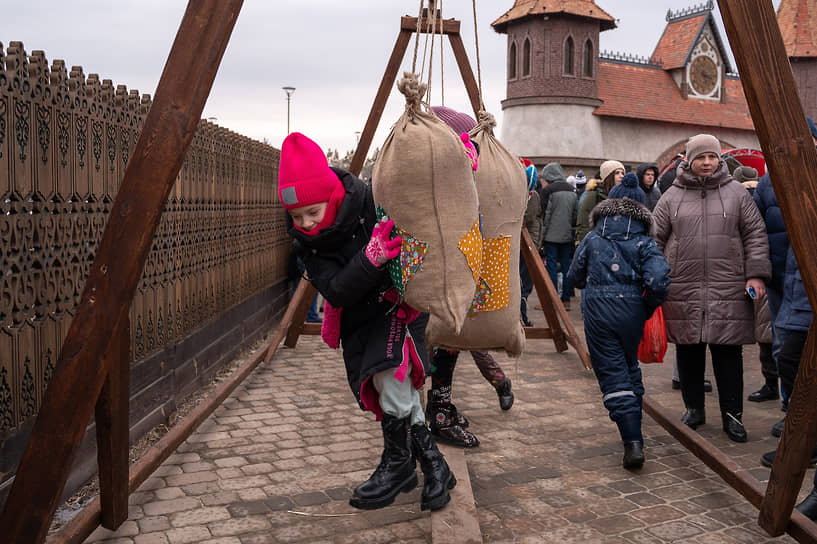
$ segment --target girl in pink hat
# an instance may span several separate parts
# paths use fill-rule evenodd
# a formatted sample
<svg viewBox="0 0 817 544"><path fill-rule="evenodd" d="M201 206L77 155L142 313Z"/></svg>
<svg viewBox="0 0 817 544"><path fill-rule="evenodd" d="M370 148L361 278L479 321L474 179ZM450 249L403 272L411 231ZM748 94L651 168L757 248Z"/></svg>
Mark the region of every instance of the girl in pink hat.
<svg viewBox="0 0 817 544"><path fill-rule="evenodd" d="M279 194L282 205L288 211L287 228L305 265L308 279L326 299L322 336L331 347L342 346L349 384L361 408L373 412L381 423L384 445L380 463L370 478L354 490L349 504L359 509L377 509L391 504L398 493L412 491L418 484L415 459L419 460L424 476L421 509L438 510L448 503L456 480L429 432L418 393L430 369L424 333L429 317L400 302L385 264L400 254L401 237L390 238L394 222L377 223L371 187L349 172L329 167L324 153L316 143L300 133L292 133L283 141L279 171Z"/></svg>

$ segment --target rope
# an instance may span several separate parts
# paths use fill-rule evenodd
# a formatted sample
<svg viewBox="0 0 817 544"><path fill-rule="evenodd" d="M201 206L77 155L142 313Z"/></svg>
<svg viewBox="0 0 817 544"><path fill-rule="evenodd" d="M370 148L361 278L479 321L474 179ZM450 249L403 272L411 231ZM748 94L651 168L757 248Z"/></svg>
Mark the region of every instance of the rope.
<svg viewBox="0 0 817 544"><path fill-rule="evenodd" d="M397 85L398 89L406 98L406 104L405 109L409 116L413 118L413 114L418 111L421 111L422 99L426 92L427 86L419 80L417 74L404 72L403 78L399 80Z"/></svg>
<svg viewBox="0 0 817 544"><path fill-rule="evenodd" d="M423 8L423 4L424 0L420 0L420 4L419 11L417 19L417 23L415 45L413 58L412 65L412 72L416 72L416 63L419 43L419 39L421 27L421 20Z"/></svg>
<svg viewBox="0 0 817 544"><path fill-rule="evenodd" d="M484 103L482 89L481 79L480 56L479 50L478 29L477 21L476 4L476 0L472 0L473 14L474 19L476 58L477 64L478 84L481 108L484 110Z"/></svg>
<svg viewBox="0 0 817 544"><path fill-rule="evenodd" d="M424 46L420 69L419 72L420 78L422 79L425 70L426 58L428 50L428 36L429 26L427 23L426 27L426 31L424 34ZM420 26L418 23L418 27Z"/></svg>
<svg viewBox="0 0 817 544"><path fill-rule="evenodd" d="M426 101L430 104L432 102L431 97L433 66L434 43L434 39L436 32L438 6L437 2L431 0L432 6L431 17L429 23L429 28L431 39L431 43L428 68L429 69L428 76L428 93Z"/></svg>
<svg viewBox="0 0 817 544"><path fill-rule="evenodd" d="M441 105L445 107L444 88L444 68L443 39L443 33L442 22L441 20L440 29L440 54L441 76ZM442 1L443 0L439 0L440 4L440 11L441 13L443 8Z"/></svg>

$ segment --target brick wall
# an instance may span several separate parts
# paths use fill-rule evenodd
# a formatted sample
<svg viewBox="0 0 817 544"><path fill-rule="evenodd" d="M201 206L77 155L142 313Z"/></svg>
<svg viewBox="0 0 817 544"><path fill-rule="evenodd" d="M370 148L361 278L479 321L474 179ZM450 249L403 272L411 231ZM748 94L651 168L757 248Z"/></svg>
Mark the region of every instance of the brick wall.
<svg viewBox="0 0 817 544"><path fill-rule="evenodd" d="M511 51L511 43L516 43L517 59L516 77L507 82L507 99L538 96L547 97L557 96L562 97L597 98L598 92L597 84L599 25L597 21L591 21L570 17L551 17L547 20L539 19L530 19L508 26L507 50ZM564 74L563 60L565 44L568 37L572 37L574 45L573 75ZM584 45L589 39L593 49L593 66L592 77L583 76ZM523 75L524 45L526 39L530 40L531 48L531 67L529 76Z"/></svg>

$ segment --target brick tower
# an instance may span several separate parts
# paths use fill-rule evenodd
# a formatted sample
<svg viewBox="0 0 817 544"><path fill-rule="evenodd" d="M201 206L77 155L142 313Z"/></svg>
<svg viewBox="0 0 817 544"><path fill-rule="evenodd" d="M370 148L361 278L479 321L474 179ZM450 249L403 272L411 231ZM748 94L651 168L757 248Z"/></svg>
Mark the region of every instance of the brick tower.
<svg viewBox="0 0 817 544"><path fill-rule="evenodd" d="M578 157L594 157L601 148L599 119L593 116L593 110L602 104L598 97L599 32L615 28L615 20L590 0L565 0L544 2L540 0L515 0L514 6L491 24L496 32L507 34L507 93L503 103L502 141L513 151L540 164L556 159L566 166L577 163Z"/></svg>

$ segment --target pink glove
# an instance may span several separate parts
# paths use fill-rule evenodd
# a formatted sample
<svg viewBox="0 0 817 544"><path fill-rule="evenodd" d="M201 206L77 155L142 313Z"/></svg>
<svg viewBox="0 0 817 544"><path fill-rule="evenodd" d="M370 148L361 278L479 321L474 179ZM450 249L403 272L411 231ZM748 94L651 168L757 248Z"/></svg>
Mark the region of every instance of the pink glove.
<svg viewBox="0 0 817 544"><path fill-rule="evenodd" d="M365 255L374 266L380 267L395 257L399 256L402 242L402 238L398 236L389 240L394 224L393 220L389 220L385 223L379 223L374 227L371 238L365 249Z"/></svg>
<svg viewBox="0 0 817 544"><path fill-rule="evenodd" d="M462 142L466 149L466 153L471 161L473 170L477 172L478 166L478 154L474 145L471 141L468 133L463 133L459 136Z"/></svg>
<svg viewBox="0 0 817 544"><path fill-rule="evenodd" d="M342 312L342 308L334 308L327 300L324 304L324 313L321 330L321 336L324 341L330 348L337 349L340 344L340 325Z"/></svg>

